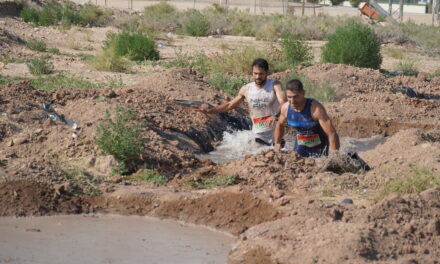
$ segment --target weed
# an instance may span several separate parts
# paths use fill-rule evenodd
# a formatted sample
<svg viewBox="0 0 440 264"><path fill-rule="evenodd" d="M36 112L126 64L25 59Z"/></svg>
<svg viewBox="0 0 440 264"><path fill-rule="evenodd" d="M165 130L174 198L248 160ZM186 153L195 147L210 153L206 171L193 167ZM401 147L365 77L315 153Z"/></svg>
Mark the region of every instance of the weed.
<svg viewBox="0 0 440 264"><path fill-rule="evenodd" d="M49 48L48 51L50 54L59 55L61 54L59 49L57 48L51 47L53 48Z"/></svg>
<svg viewBox="0 0 440 264"><path fill-rule="evenodd" d="M219 186L225 186L232 185L236 183L238 179L237 175L229 175L231 176L218 177L209 179L193 180L188 180L187 183L191 188L200 189L205 188L209 188Z"/></svg>
<svg viewBox="0 0 440 264"><path fill-rule="evenodd" d="M46 56L42 56L38 57L34 57L30 59L28 64L27 65L29 70L31 74L35 75L39 75L50 74L52 73L54 69L53 64L49 61L50 57Z"/></svg>
<svg viewBox="0 0 440 264"><path fill-rule="evenodd" d="M186 19L183 24L183 29L185 33L191 36L206 36L209 34L210 24L209 22L203 14L196 10L191 10L188 15L187 13Z"/></svg>
<svg viewBox="0 0 440 264"><path fill-rule="evenodd" d="M303 83L304 89L308 98L313 98L321 102L331 102L335 100L335 90L328 82L324 82L320 84L314 82L309 79L304 75L299 74L295 72L293 72L281 80L284 86L285 86L288 81L294 79L299 79Z"/></svg>
<svg viewBox="0 0 440 264"><path fill-rule="evenodd" d="M80 20L80 24L84 26L88 25L91 26L103 26L110 20L112 12L104 11L98 7L90 3L86 3L79 11L78 13Z"/></svg>
<svg viewBox="0 0 440 264"><path fill-rule="evenodd" d="M309 64L313 59L312 49L302 38L294 36L290 34L286 34L281 41L282 49L285 60L289 66L294 66L302 64Z"/></svg>
<svg viewBox="0 0 440 264"><path fill-rule="evenodd" d="M143 150L143 145L146 141L146 139L142 137L142 124L136 123L134 111L117 106L115 109L114 119L110 117L110 112L107 110L105 111L104 120L97 126L96 135L94 139L98 147L106 154L113 155L118 162L118 166L117 171L123 174L129 173L135 169L136 162L139 160L139 156Z"/></svg>
<svg viewBox="0 0 440 264"><path fill-rule="evenodd" d="M2 55L4 56L0 56L0 61L7 64L10 63L24 63L25 61L25 59L23 57L10 55Z"/></svg>
<svg viewBox="0 0 440 264"><path fill-rule="evenodd" d="M88 173L83 169L78 167L69 167L61 169L64 174L64 178L73 185L71 190L68 191L75 196L79 196L83 195L94 196L101 194L101 192L97 185L99 182L97 178L92 175Z"/></svg>
<svg viewBox="0 0 440 264"><path fill-rule="evenodd" d="M249 78L248 77L236 76L231 76L219 73L212 75L208 78L208 83L213 86L217 89L225 92L234 96L238 94L239 89L245 84L249 82Z"/></svg>
<svg viewBox="0 0 440 264"><path fill-rule="evenodd" d="M160 185L165 184L169 181L168 180L165 176L160 175L157 171L158 170L143 170L141 173L135 174L129 176L128 179L137 181L141 181L152 182Z"/></svg>
<svg viewBox="0 0 440 264"><path fill-rule="evenodd" d="M402 50L394 48L386 47L388 48L385 48L384 52L389 56L396 59L403 59L405 58L405 54Z"/></svg>
<svg viewBox="0 0 440 264"><path fill-rule="evenodd" d="M95 57L91 54L83 53L77 53L79 54L75 55L83 61L89 61L93 59Z"/></svg>
<svg viewBox="0 0 440 264"><path fill-rule="evenodd" d="M121 56L127 56L130 60L137 61L151 60L155 60L159 59L159 52L157 51L155 41L144 33L140 31L132 32L124 31L118 34L113 33L107 34L107 39L105 43L105 49L112 50L116 55Z"/></svg>
<svg viewBox="0 0 440 264"><path fill-rule="evenodd" d="M406 76L415 76L418 74L418 70L413 59L408 58L404 58L398 62L397 63L394 67L395 68L394 70L399 73Z"/></svg>
<svg viewBox="0 0 440 264"><path fill-rule="evenodd" d="M440 77L440 69L437 69L435 72L429 75L430 78L439 77Z"/></svg>
<svg viewBox="0 0 440 264"><path fill-rule="evenodd" d="M35 39L27 42L26 45L29 49L36 51L45 52L47 48L46 43L42 41L36 40Z"/></svg>
<svg viewBox="0 0 440 264"><path fill-rule="evenodd" d="M322 196L327 197L335 197L335 195L333 191L331 190L326 189L322 191Z"/></svg>
<svg viewBox="0 0 440 264"><path fill-rule="evenodd" d="M419 193L427 189L440 185L440 175L432 172L426 168L413 165L410 165L410 174L402 178L397 179L393 179L386 184L382 189L377 196L377 200L382 200L387 196L392 193L409 194L414 194Z"/></svg>
<svg viewBox="0 0 440 264"><path fill-rule="evenodd" d="M23 79L19 77L14 77L4 76L0 74L0 85L3 85L11 83L16 81L20 81Z"/></svg>
<svg viewBox="0 0 440 264"><path fill-rule="evenodd" d="M380 52L380 42L372 29L366 25L353 22L337 29L335 33L330 37L328 42L322 49L322 58L324 62L348 64L358 67L363 67L377 69L381 66L382 58Z"/></svg>
<svg viewBox="0 0 440 264"><path fill-rule="evenodd" d="M90 65L97 70L101 71L118 72L128 72L129 70L129 61L124 57L120 56L115 53L114 49L104 49L100 52L89 61Z"/></svg>
<svg viewBox="0 0 440 264"><path fill-rule="evenodd" d="M197 71L198 72L205 74L209 74L210 72L210 64L209 57L205 55L205 54L201 52L193 54L183 53L180 49L174 52L176 52L176 59L165 63L164 66L168 68L174 67L185 68L191 68Z"/></svg>

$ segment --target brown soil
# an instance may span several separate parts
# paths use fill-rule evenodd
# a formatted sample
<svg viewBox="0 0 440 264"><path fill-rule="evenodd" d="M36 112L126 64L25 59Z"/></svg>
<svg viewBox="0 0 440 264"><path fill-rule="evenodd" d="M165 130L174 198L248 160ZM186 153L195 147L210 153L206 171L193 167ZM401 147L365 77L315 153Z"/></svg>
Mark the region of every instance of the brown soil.
<svg viewBox="0 0 440 264"><path fill-rule="evenodd" d="M177 100L190 100L216 105L226 102L232 97L211 87L200 74L188 69L165 69L140 66L134 74L101 73L85 68L84 63L74 56L55 56L57 70L67 69L98 81L120 76L128 86L116 89L43 91L33 89L28 81L0 86L0 216L19 216L73 213L105 212L165 217L210 226L241 236L230 253L229 263L437 263L440 258L439 188L433 188L418 195L391 196L380 202L374 199L382 186L392 179L410 175L412 167L421 168L438 176L440 169L440 105L436 100L416 99L391 92L398 85L409 86L424 94L440 96L440 78L428 78L422 74L417 77L389 77L377 71L343 65L325 64L299 68L301 72L317 82L327 81L336 88L338 102L324 103L341 136L365 137L379 134L389 136L386 142L360 155L373 170L347 173L321 171L322 160L305 159L290 151L275 152L271 149L223 164L197 159L195 153L203 152L218 144L234 115L246 116L245 105L229 115L204 115L191 109L189 104L179 104ZM94 143L97 125L103 120L105 111L113 109L117 105L133 108L137 121L146 122L142 133L147 140L135 174L147 169L155 169L170 180L166 185L137 181L124 176L112 176L111 171L116 159L101 152ZM78 40L83 47L89 44L94 49L101 45L107 31L115 28L61 30L54 28L33 28L14 17L2 17L0 21L0 53L24 58L37 54L25 48L20 39L28 40L34 38L48 40L51 46L59 46L62 52L79 53L69 47L67 36ZM200 181L233 175L237 178L233 185L193 190L187 181ZM52 100L55 111L80 124L76 131L64 124L50 120L40 106ZM9 63L0 66L0 74L27 76L22 63ZM102 192L95 196L87 195L91 185ZM355 204L341 204L342 198L351 198ZM289 72L273 74L279 78ZM179 45L185 46L185 38Z"/></svg>

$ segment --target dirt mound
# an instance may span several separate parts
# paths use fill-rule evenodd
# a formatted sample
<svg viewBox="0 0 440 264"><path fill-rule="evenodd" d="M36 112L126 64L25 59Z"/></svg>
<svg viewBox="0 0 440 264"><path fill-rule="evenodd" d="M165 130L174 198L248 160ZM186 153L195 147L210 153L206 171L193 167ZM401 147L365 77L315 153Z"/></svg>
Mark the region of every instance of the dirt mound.
<svg viewBox="0 0 440 264"><path fill-rule="evenodd" d="M163 217L170 217L189 222L208 225L222 230L226 230L234 234L239 234L250 227L263 222L275 220L280 217L280 213L275 208L269 204L247 193L232 193L224 192L205 196L200 198L185 200L176 200L163 203L154 214Z"/></svg>
<svg viewBox="0 0 440 264"><path fill-rule="evenodd" d="M438 246L440 242L440 186L417 195L390 198L373 207L367 218L367 224L375 228L370 228L366 234L361 240L370 241L369 256L372 260L378 260L407 259L413 261L409 263L434 263L440 259L440 249Z"/></svg>
<svg viewBox="0 0 440 264"><path fill-rule="evenodd" d="M400 178L403 176L412 174L412 167L440 172L440 165L438 161L440 154L440 143L439 136L440 130L424 131L420 129L409 129L398 132L385 142L374 149L361 154L360 156L374 169L366 174L366 181L374 186L380 186L393 178Z"/></svg>
<svg viewBox="0 0 440 264"><path fill-rule="evenodd" d="M55 189L46 184L19 180L17 181L11 181L0 183L0 216L29 216L33 215L37 216L58 213L86 213L91 212L90 203L83 198L66 196L55 196Z"/></svg>
<svg viewBox="0 0 440 264"><path fill-rule="evenodd" d="M434 263L439 257L438 243L440 242L439 201L440 187L426 191L419 196L395 197L376 205L370 209L354 205L328 204L321 201L299 201L290 215L272 222L263 223L245 232L230 255L230 263L249 260L249 252L256 248L261 248L268 252L274 252L270 257L274 263L369 263L373 262L378 263Z"/></svg>

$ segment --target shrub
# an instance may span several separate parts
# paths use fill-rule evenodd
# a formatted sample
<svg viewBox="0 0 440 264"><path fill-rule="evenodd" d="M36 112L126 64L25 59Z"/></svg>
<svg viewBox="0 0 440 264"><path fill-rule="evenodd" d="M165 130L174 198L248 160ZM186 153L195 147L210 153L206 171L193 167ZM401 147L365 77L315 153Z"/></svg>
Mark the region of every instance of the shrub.
<svg viewBox="0 0 440 264"><path fill-rule="evenodd" d="M357 23L350 23L345 26L338 28L334 34L330 36L328 43L322 48L322 58L324 62L339 63L368 68L379 69L382 59L380 52L380 42L372 29L365 25Z"/></svg>
<svg viewBox="0 0 440 264"><path fill-rule="evenodd" d="M128 179L136 181L141 181L152 182L158 184L164 184L168 182L168 178L159 174L157 170L144 170L140 173L134 174L128 177Z"/></svg>
<svg viewBox="0 0 440 264"><path fill-rule="evenodd" d="M379 200L381 200L387 196L392 193L409 194L414 194L419 193L427 189L440 185L440 175L434 173L425 168L412 165L410 167L410 173L403 178L393 179L386 184L379 193L376 198Z"/></svg>
<svg viewBox="0 0 440 264"><path fill-rule="evenodd" d="M55 55L59 55L61 54L59 49L57 48L51 47L53 48L49 48L48 51L48 52Z"/></svg>
<svg viewBox="0 0 440 264"><path fill-rule="evenodd" d="M107 40L105 44L105 49L112 49L115 54L119 56L127 56L130 60L137 61L151 60L155 60L159 59L159 52L157 51L155 41L151 38L145 34L140 31L131 32L127 31L124 31L118 34L112 33L108 34Z"/></svg>
<svg viewBox="0 0 440 264"><path fill-rule="evenodd" d="M175 8L169 4L165 2L159 2L161 3L151 5L144 8L144 18L145 18L142 22L148 30L153 32L158 31L174 31L180 27L179 19L180 17Z"/></svg>
<svg viewBox="0 0 440 264"><path fill-rule="evenodd" d="M249 82L249 78L248 77L236 76L230 76L219 73L209 76L208 83L218 89L234 96L238 94L239 89L245 84Z"/></svg>
<svg viewBox="0 0 440 264"><path fill-rule="evenodd" d="M183 31L187 34L191 36L206 36L209 34L210 24L206 17L203 14L196 10L191 10L187 16L187 17L183 24Z"/></svg>
<svg viewBox="0 0 440 264"><path fill-rule="evenodd" d="M26 22L38 23L39 16L39 12L36 9L28 7L26 7L22 9L19 16Z"/></svg>
<svg viewBox="0 0 440 264"><path fill-rule="evenodd" d="M90 60L90 65L97 70L101 71L118 72L127 72L129 69L129 61L124 57L120 56L115 53L114 49L108 48L110 49L104 49L95 56Z"/></svg>
<svg viewBox="0 0 440 264"><path fill-rule="evenodd" d="M48 60L51 59L47 56L42 56L38 57L34 57L30 59L28 64L27 65L29 70L31 74L35 75L39 75L48 74L52 73L54 69L53 64Z"/></svg>
<svg viewBox="0 0 440 264"><path fill-rule="evenodd" d="M315 99L321 102L333 102L336 98L334 89L328 82L324 82L319 84L312 81L304 75L299 74L295 72L293 72L287 76L283 77L281 80L284 86L288 83L287 82L293 79L300 79L303 84L304 88L306 92L306 97Z"/></svg>
<svg viewBox="0 0 440 264"><path fill-rule="evenodd" d="M284 57L285 60L289 66L294 66L302 64L309 64L313 59L312 48L301 38L288 34L286 34L281 41L281 44Z"/></svg>
<svg viewBox="0 0 440 264"><path fill-rule="evenodd" d="M342 4L344 1L345 0L330 0L331 4L334 6Z"/></svg>
<svg viewBox="0 0 440 264"><path fill-rule="evenodd" d="M403 50L395 48L388 47L383 51L389 56L396 59L403 59L405 58L405 54Z"/></svg>
<svg viewBox="0 0 440 264"><path fill-rule="evenodd" d="M198 72L205 74L209 74L211 70L210 69L210 59L205 54L201 52L193 54L184 53L180 50L179 50L177 51L176 52L176 59L165 63L164 66L168 68L174 67L183 68L190 68L195 70Z"/></svg>
<svg viewBox="0 0 440 264"><path fill-rule="evenodd" d="M96 135L94 139L98 147L106 154L113 155L118 162L118 167L117 172L123 174L129 173L135 169L136 163L139 159L144 147L143 145L146 141L146 139L142 137L142 126L136 123L134 112L130 109L128 109L117 106L115 110L114 120L110 115L110 113L107 109L104 116L104 120L97 126Z"/></svg>
<svg viewBox="0 0 440 264"><path fill-rule="evenodd" d="M418 74L418 70L413 59L405 58L404 58L397 63L394 70L400 74L407 76L415 76Z"/></svg>
<svg viewBox="0 0 440 264"><path fill-rule="evenodd" d="M26 45L29 49L36 51L45 52L47 48L46 43L42 41L36 40L35 39L27 42Z"/></svg>
<svg viewBox="0 0 440 264"><path fill-rule="evenodd" d="M349 1L352 7L357 8L358 8L361 2L361 0L351 0Z"/></svg>
<svg viewBox="0 0 440 264"><path fill-rule="evenodd" d="M84 26L88 25L93 26L102 26L104 25L110 20L111 16L111 12L108 12L104 11L98 7L90 3L86 3L79 11L78 15L79 17L80 23Z"/></svg>

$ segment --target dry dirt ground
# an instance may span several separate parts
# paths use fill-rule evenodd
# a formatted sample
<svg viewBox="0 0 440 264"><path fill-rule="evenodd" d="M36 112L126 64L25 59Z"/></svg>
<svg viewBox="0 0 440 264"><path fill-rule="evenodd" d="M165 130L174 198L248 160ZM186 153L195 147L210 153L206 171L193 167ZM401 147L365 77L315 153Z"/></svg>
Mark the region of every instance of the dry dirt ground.
<svg viewBox="0 0 440 264"><path fill-rule="evenodd" d="M86 90L67 90L62 88L51 91L36 90L26 81L0 86L0 216L20 216L102 212L143 215L172 218L213 227L237 235L237 240L229 256L228 263L440 263L440 187L432 188L417 195L392 195L378 202L375 198L381 187L392 179L407 176L415 165L436 175L440 174L440 105L437 99L416 99L393 91L399 85L409 86L426 95L440 96L440 78L429 78L422 74L416 77L389 77L375 70L330 64L317 65L298 69L312 80L329 82L335 87L339 100L325 105L341 136L366 137L380 134L388 137L386 142L360 156L373 168L368 171L344 173L321 169L321 161L301 158L291 151L275 152L271 149L223 164L197 159L195 153L209 150L219 141L228 121L240 122L232 116L246 113L245 106L230 115L206 116L180 104L176 100L195 100L217 105L231 98L205 82L203 76L189 69L154 69L140 66L135 74L102 73L91 70L75 56L54 56L56 69L75 73L98 81L117 76L129 85L116 89ZM146 121L144 152L137 168L138 172L154 168L170 181L165 184L140 181L110 174L115 159L100 152L94 143L97 124L104 119L104 111L117 105L133 108L139 121ZM67 53L75 53L66 40L70 36L81 47L91 45L96 52L107 29L74 29L64 32L54 28L33 28L13 17L2 17L0 21L2 55L27 56L34 53L25 48L21 40L39 38ZM41 108L41 104L52 100L55 111L80 124L76 130L60 122L52 121ZM237 179L231 185L208 188L195 188L187 184L232 175ZM2 64L1 74L28 76L26 68L19 63ZM183 41L214 43L228 40L177 38L176 43L190 50ZM342 198L351 198L354 204L341 204ZM289 72L281 72L272 76L278 79Z"/></svg>

